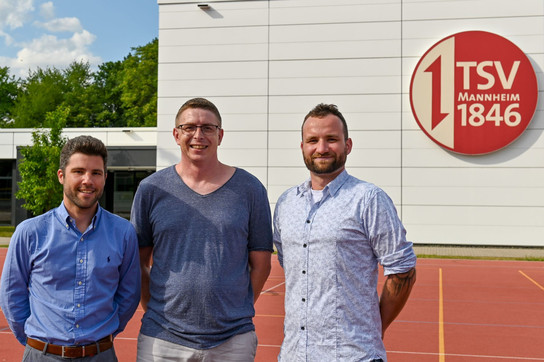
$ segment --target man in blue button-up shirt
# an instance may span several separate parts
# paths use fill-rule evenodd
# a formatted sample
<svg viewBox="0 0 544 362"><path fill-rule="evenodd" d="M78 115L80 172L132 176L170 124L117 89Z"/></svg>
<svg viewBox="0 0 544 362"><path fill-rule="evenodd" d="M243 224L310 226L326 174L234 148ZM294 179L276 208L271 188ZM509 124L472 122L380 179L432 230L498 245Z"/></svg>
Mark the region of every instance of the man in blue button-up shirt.
<svg viewBox="0 0 544 362"><path fill-rule="evenodd" d="M26 347L23 359L46 361L83 357L85 361L117 361L112 345L113 337L123 330L138 306L140 295L140 278L138 248L135 230L127 220L103 210L97 203L105 188L107 151L101 140L88 136L81 136L67 141L61 153L58 178L63 187L63 201L59 207L37 217L26 220L19 225L12 237L3 270L0 288L0 304L14 336Z"/></svg>
<svg viewBox="0 0 544 362"><path fill-rule="evenodd" d="M301 185L289 189L278 200L274 216L274 239L280 263L284 269L286 280L284 339L278 360L284 361L386 361L386 353L382 339L387 328L401 311L408 298L415 280L416 257L411 244L405 237L406 232L389 197L378 187L348 175L344 167L346 159L352 148L345 119L334 105L319 104L306 116L302 128L301 147L305 163L310 172L310 179ZM377 292L378 263L382 265L387 277L380 298Z"/></svg>

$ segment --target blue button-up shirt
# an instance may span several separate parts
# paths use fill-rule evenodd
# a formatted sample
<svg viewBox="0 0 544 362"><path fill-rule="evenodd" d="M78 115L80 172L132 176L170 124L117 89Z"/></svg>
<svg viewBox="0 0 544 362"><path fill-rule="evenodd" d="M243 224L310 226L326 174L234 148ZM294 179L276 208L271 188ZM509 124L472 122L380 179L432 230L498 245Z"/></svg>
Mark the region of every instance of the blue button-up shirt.
<svg viewBox="0 0 544 362"><path fill-rule="evenodd" d="M0 304L10 327L19 341L26 345L26 336L59 345L82 345L91 343L112 334L117 334L123 330L138 306L140 295L140 276L138 246L135 230L127 220L103 210L100 206L90 225L83 234L79 231L62 203L59 207L39 216L24 221L18 226L11 239L2 274L0 288Z"/></svg>
<svg viewBox="0 0 544 362"><path fill-rule="evenodd" d="M286 281L284 340L278 360L287 361L368 361L378 358L386 359L386 352L381 337L381 321L377 289L378 273L378 263L383 266L385 275L407 272L416 265L416 258L412 246L405 238L406 232L391 200L384 191L372 184L356 179L344 171L324 188L322 200L313 204L310 181L288 190L278 199L274 216L274 241L278 251L279 260L284 269Z"/></svg>

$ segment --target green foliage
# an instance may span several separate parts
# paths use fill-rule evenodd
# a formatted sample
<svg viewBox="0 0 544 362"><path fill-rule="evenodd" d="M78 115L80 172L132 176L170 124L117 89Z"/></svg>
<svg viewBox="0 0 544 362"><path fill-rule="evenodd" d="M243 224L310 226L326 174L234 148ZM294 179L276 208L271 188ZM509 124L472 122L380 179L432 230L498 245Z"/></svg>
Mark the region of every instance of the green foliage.
<svg viewBox="0 0 544 362"><path fill-rule="evenodd" d="M0 226L0 237L11 237L15 229L15 227L13 226Z"/></svg>
<svg viewBox="0 0 544 362"><path fill-rule="evenodd" d="M11 111L14 105L17 95L19 82L15 80L14 76L10 76L8 67L0 67L0 127L6 127L10 126L11 115Z"/></svg>
<svg viewBox="0 0 544 362"><path fill-rule="evenodd" d="M59 70L54 68L50 69L41 69L39 68L35 71L31 72L26 80L22 81L22 86L15 102L12 114L15 121L14 127L19 128L37 128L42 127L47 113L53 111L62 103L64 94L66 89L63 73Z"/></svg>
<svg viewBox="0 0 544 362"><path fill-rule="evenodd" d="M60 107L71 109L66 125L68 127L91 127L95 126L96 114L99 108L98 99L90 96L90 88L92 84L93 76L89 63L77 62L73 62L68 68L63 71L63 75L65 84L63 99Z"/></svg>
<svg viewBox="0 0 544 362"><path fill-rule="evenodd" d="M158 71L158 39L156 38L145 46L133 48L134 53L125 58L121 75L122 80L120 84L122 102L127 126L135 127L140 126L156 126L157 93Z"/></svg>
<svg viewBox="0 0 544 362"><path fill-rule="evenodd" d="M57 172L59 165L60 152L66 141L62 134L62 130L66 123L67 118L70 113L70 109L61 107L56 110L48 113L45 115L45 124L51 130L36 130L32 133L33 145L21 148L23 160L18 166L22 181L18 183L19 190L16 194L17 199L24 199L25 202L22 207L32 212L33 215L39 215L59 205L62 199L62 185L58 182Z"/></svg>
<svg viewBox="0 0 544 362"><path fill-rule="evenodd" d="M33 128L45 127L47 113L62 109L71 109L66 121L66 127L123 127L156 126L157 104L158 41L156 38L142 47L136 47L121 61L104 63L98 66L98 70L94 73L87 62L74 62L65 69L48 68L32 71L26 79L16 81L9 73L9 68L0 68L0 127Z"/></svg>
<svg viewBox="0 0 544 362"><path fill-rule="evenodd" d="M127 126L123 116L124 110L122 106L121 95L122 91L119 85L121 78L121 72L123 68L123 64L120 60L116 62L107 62L99 65L99 69L94 75L94 82L90 90L90 97L97 99L102 106L96 116L96 126L103 127L118 127Z"/></svg>

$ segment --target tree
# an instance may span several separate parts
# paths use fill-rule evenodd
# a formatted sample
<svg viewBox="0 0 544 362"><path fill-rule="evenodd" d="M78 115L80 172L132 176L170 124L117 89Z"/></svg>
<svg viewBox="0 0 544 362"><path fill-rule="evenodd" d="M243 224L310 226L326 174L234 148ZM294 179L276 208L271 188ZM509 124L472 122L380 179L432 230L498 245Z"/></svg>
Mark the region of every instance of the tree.
<svg viewBox="0 0 544 362"><path fill-rule="evenodd" d="M99 66L98 71L93 72L88 62L72 62L64 71L53 67L31 71L27 78L13 84L15 80L7 75L7 69L0 68L0 105L6 108L0 108L0 128L9 121L9 125L18 128L44 128L46 113L56 111L58 107L70 109L66 127L123 127L156 126L157 110L158 54L158 38L143 46L132 48L132 52L121 61L104 63ZM3 89L9 85L10 89L5 92L8 101L4 101Z"/></svg>
<svg viewBox="0 0 544 362"><path fill-rule="evenodd" d="M18 168L21 176L21 180L18 184L19 189L16 194L16 198L26 200L22 207L32 212L35 216L43 213L59 205L62 200L63 194L62 186L59 182L57 176L57 172L59 165L60 152L66 141L62 135L62 130L65 125L70 109L61 107L54 111L46 114L46 120L45 125L51 128L48 130L40 130L36 129L32 134L33 144L22 148L21 152L23 159Z"/></svg>
<svg viewBox="0 0 544 362"><path fill-rule="evenodd" d="M149 43L140 47L132 48L135 53L128 56L123 60L122 80L120 85L121 93L121 99L124 110L124 118L127 126L133 127L144 126L156 126L157 112L157 93L158 71L158 39L156 38Z"/></svg>
<svg viewBox="0 0 544 362"><path fill-rule="evenodd" d="M71 111L67 120L66 127L96 127L96 116L100 111L101 106L98 98L90 90L93 78L93 73L88 62L73 62L63 71L64 83L62 102L60 107L65 108L69 108Z"/></svg>
<svg viewBox="0 0 544 362"><path fill-rule="evenodd" d="M63 73L59 70L55 68L51 68L43 69L39 68L35 71L30 73L27 79L22 82L21 87L13 108L14 127L21 128L38 128L43 127L46 114L53 111L63 102L66 89L66 84Z"/></svg>
<svg viewBox="0 0 544 362"><path fill-rule="evenodd" d="M11 125L11 121L12 117L11 115L14 104L17 97L19 82L14 76L10 76L9 71L9 67L0 67L0 127L7 127Z"/></svg>
<svg viewBox="0 0 544 362"><path fill-rule="evenodd" d="M94 126L96 114L100 112L100 105L98 97L93 97L89 91L93 79L93 75L88 62L72 62L64 71L54 68L38 69L30 74L28 78L22 82L21 90L14 104L13 115L16 127L35 128L43 127L46 113L54 111L59 107L71 109L66 126L71 127L79 127Z"/></svg>
<svg viewBox="0 0 544 362"><path fill-rule="evenodd" d="M120 60L115 62L107 62L100 65L98 71L94 73L94 80L92 85L89 90L91 97L96 99L101 106L96 116L95 127L121 127L126 125L123 118L123 110L121 98L122 91L120 87L121 76L121 72L123 68L123 64Z"/></svg>

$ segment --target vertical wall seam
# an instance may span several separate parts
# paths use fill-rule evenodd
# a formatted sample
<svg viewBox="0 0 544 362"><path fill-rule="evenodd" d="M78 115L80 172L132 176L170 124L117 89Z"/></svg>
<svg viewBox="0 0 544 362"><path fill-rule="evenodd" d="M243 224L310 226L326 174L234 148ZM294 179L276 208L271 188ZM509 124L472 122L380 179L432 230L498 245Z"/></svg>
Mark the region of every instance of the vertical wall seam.
<svg viewBox="0 0 544 362"><path fill-rule="evenodd" d="M267 84L266 91L266 136L267 134L266 141L266 184L265 186L268 191L270 182L269 179L270 155L270 0L268 0L267 21L267 76L266 80Z"/></svg>
<svg viewBox="0 0 544 362"><path fill-rule="evenodd" d="M401 27L400 32L401 41L400 44L400 72L401 76L400 83L400 96L401 94L400 103L400 162L400 215L401 221L403 218L404 200L403 195L404 195L403 191L404 187L403 182L403 170L404 166L403 157L403 140L404 136L403 123L403 98L404 100L403 91L403 81L404 77L403 70L403 44L404 40L403 35L403 0L400 0L400 13L401 17L400 22Z"/></svg>

